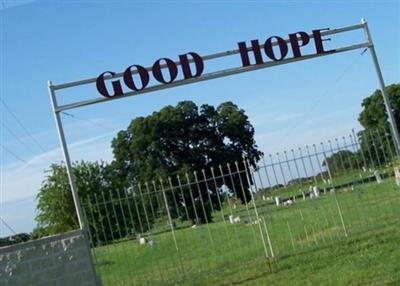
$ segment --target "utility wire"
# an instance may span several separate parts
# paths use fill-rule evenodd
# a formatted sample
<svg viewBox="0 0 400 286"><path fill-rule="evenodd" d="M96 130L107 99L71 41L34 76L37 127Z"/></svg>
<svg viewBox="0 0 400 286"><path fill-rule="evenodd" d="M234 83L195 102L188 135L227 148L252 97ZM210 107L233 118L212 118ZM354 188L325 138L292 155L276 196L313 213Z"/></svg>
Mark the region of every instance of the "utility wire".
<svg viewBox="0 0 400 286"><path fill-rule="evenodd" d="M94 121L90 119L83 118L73 114L62 111L61 113L67 116L75 119L81 121L92 124L92 125L106 130L115 132L116 130L115 128L111 128L111 127L99 124Z"/></svg>
<svg viewBox="0 0 400 286"><path fill-rule="evenodd" d="M0 219L5 226L12 232L15 234L13 235L17 235L16 231L8 224L7 223L0 215Z"/></svg>
<svg viewBox="0 0 400 286"><path fill-rule="evenodd" d="M44 170L38 169L40 168L36 166L23 159L17 155L9 149L3 145L1 143L0 145L3 149L4 150L8 153L13 157L19 161L27 165L28 166L37 170L40 170L41 172Z"/></svg>
<svg viewBox="0 0 400 286"><path fill-rule="evenodd" d="M35 154L36 152L27 144L20 139L9 127L2 122L0 120L0 124L11 134L11 136L15 139L28 150L32 153Z"/></svg>
<svg viewBox="0 0 400 286"><path fill-rule="evenodd" d="M12 110L1 97L0 100L4 106L7 110L12 116L18 124L24 131L38 147L39 148L45 153L48 151L32 136L28 130L22 123L18 118L14 112Z"/></svg>
<svg viewBox="0 0 400 286"><path fill-rule="evenodd" d="M307 118L314 109L318 106L322 99L323 99L329 94L332 89L359 60L368 49L369 48L366 48L351 62L350 63L328 88L322 94L314 103L312 107L308 109L303 119ZM298 127L299 125L297 121L296 123L289 128L289 129L279 141L280 142L282 142L287 139L287 138L293 130L293 129Z"/></svg>

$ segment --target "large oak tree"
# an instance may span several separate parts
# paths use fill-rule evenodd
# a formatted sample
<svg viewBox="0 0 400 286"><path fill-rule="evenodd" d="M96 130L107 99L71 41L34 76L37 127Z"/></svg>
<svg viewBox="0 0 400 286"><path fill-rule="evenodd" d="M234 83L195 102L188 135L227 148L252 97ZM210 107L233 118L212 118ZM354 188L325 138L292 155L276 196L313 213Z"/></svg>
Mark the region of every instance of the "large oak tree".
<svg viewBox="0 0 400 286"><path fill-rule="evenodd" d="M173 185L178 186L178 174L184 183L183 190L175 189L167 193L168 203L179 208L172 208L172 216L204 223L211 221L211 211L220 208L220 188L224 185L220 178L215 179L219 188L216 189L213 180L203 181L198 184L194 184L195 177L193 172L197 170L199 181L202 177L201 169L205 170L207 176L211 177L210 170L212 166L218 174L220 164L224 173L233 172L231 180L226 180L225 184L244 204L251 200L250 192L251 176L245 170L243 158L248 159L250 164L254 166L262 154L258 149L254 137L254 129L244 111L231 102L224 102L216 108L209 105L203 105L199 107L191 101L183 101L174 106L167 106L149 116L136 118L130 124L127 129L119 132L112 142L112 146L115 160L112 164L126 188L132 185L140 184L161 178L166 181L169 176ZM237 173L235 161L242 172ZM231 170L227 168L227 163L232 163ZM155 200L154 205L158 206Z"/></svg>

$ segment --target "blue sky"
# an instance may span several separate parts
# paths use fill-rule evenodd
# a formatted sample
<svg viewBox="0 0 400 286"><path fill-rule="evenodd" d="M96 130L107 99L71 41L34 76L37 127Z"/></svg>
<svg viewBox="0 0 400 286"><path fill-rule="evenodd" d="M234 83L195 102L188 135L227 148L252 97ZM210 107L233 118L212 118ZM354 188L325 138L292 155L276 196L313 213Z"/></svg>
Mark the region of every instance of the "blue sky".
<svg viewBox="0 0 400 286"><path fill-rule="evenodd" d="M277 35L285 37L288 33L323 28L335 28L359 23L361 17L365 17L369 23L386 83L398 83L400 78L400 1L159 1L2 1L1 12L1 146L1 203L0 216L18 232L31 231L34 226L35 198L50 162L60 162L62 158L47 91L47 81L52 80L55 84L96 76L105 70L122 71L132 63L148 66L161 57L176 59L179 54L193 51L203 55L236 48L237 42L258 39L262 42L270 36ZM216 105L229 99L245 109L255 127L257 143L266 154L350 133L351 128L360 128L357 121L362 99L379 87L369 53L360 56L361 50L345 53L234 76L87 107L69 111L76 117L62 116L73 160L112 160L110 142L117 130L126 128L132 118L148 114L168 104L173 105L182 100L192 100L198 104L206 103ZM76 100L95 93L95 87L76 89L60 93L60 101ZM329 46L363 42L364 38L361 31L333 38ZM241 64L239 56L229 59L206 63L207 70L216 70ZM1 223L0 236L10 234L9 230ZM30 137L15 119L15 115L29 133Z"/></svg>

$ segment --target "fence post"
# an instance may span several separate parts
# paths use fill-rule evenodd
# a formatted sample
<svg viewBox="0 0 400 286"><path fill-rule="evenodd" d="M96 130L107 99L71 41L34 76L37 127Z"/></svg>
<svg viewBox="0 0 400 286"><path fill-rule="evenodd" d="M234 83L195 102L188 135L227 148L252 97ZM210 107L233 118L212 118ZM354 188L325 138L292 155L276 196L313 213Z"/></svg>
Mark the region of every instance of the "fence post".
<svg viewBox="0 0 400 286"><path fill-rule="evenodd" d="M394 117L388 95L386 92L385 85L380 67L372 39L367 22L363 17L361 21L364 25L364 30L366 38L369 43L369 49L373 62L377 75L384 103L388 117L388 121L391 127L392 134L397 156L400 156L400 138L398 130L399 130Z"/></svg>
<svg viewBox="0 0 400 286"><path fill-rule="evenodd" d="M327 167L328 174L330 181L330 185L334 192L334 197L335 201L339 214L339 215L344 233L346 238L348 235L347 231L343 217L342 210L338 200L337 197L336 191L333 186L333 181L330 169L329 164L326 157L325 149L323 143L321 143L321 144L323 150L324 160L326 164L326 169ZM332 153L333 155L333 150Z"/></svg>
<svg viewBox="0 0 400 286"><path fill-rule="evenodd" d="M166 209L169 222L176 251L179 261L182 275L182 279L185 280L185 273L184 269L181 255L179 249L175 233L175 231L172 219L169 208L168 203L162 179L160 177L160 182L163 196Z"/></svg>

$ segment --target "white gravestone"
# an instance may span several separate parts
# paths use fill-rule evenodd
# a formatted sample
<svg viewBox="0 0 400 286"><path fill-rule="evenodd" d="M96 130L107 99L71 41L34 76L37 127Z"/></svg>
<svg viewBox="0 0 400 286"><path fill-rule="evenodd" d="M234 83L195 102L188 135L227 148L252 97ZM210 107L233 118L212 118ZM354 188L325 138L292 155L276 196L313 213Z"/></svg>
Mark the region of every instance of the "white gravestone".
<svg viewBox="0 0 400 286"><path fill-rule="evenodd" d="M374 175L376 179L377 183L382 183L382 179L378 171L376 169L374 172Z"/></svg>
<svg viewBox="0 0 400 286"><path fill-rule="evenodd" d="M147 241L146 240L145 238L141 237L139 239L139 244L141 245L145 245Z"/></svg>
<svg viewBox="0 0 400 286"><path fill-rule="evenodd" d="M240 223L240 217L234 217L233 215L229 215L229 220L231 224Z"/></svg>
<svg viewBox="0 0 400 286"><path fill-rule="evenodd" d="M279 197L275 197L275 201L277 207L278 206L280 205L280 198Z"/></svg>
<svg viewBox="0 0 400 286"><path fill-rule="evenodd" d="M395 177L396 184L399 188L400 186L400 167L398 166L396 167L394 167Z"/></svg>
<svg viewBox="0 0 400 286"><path fill-rule="evenodd" d="M282 204L285 206L291 206L293 203L294 202L290 199L286 201Z"/></svg>
<svg viewBox="0 0 400 286"><path fill-rule="evenodd" d="M320 192L317 186L315 186L312 188L314 196L317 198L319 197L320 193Z"/></svg>

